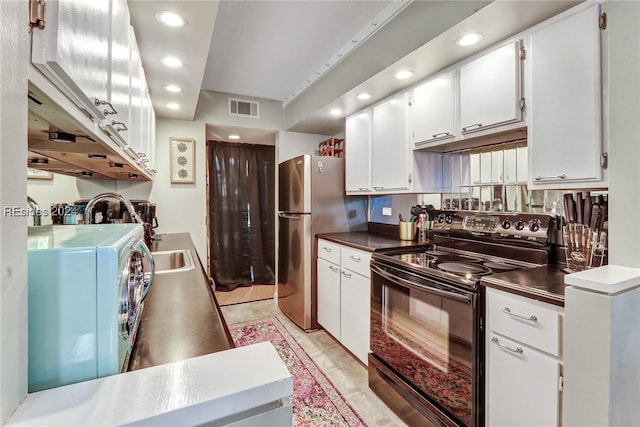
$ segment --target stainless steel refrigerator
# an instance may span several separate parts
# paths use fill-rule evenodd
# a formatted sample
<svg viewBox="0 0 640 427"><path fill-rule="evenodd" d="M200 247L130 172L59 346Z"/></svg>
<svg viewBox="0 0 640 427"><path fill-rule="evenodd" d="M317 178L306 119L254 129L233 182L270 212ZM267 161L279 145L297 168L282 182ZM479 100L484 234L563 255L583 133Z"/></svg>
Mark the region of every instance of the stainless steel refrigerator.
<svg viewBox="0 0 640 427"><path fill-rule="evenodd" d="M366 230L367 222L367 197L349 197L345 195L344 158L304 155L279 163L279 195L278 216L279 233L278 256L278 303L281 311L300 327L305 330L318 329L317 316L317 250L316 235L320 233Z"/></svg>

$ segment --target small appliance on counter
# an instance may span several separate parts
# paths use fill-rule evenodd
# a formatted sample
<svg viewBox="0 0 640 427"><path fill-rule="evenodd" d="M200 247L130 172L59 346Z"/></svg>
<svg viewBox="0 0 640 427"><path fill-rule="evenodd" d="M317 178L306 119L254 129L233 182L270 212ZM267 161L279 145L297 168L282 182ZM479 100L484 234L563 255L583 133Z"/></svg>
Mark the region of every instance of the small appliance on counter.
<svg viewBox="0 0 640 427"><path fill-rule="evenodd" d="M135 222L127 208L126 203L117 199L111 200L102 199L94 203L90 213L91 217L89 223L96 224L119 223L131 223ZM145 200L131 200L130 203L142 222L145 233L145 243L150 246L155 237L156 233L155 229L159 226L156 214L156 204ZM73 202L76 209L84 214L86 207L90 200L84 199ZM57 210L65 212L70 210L69 207ZM78 223L84 222L79 216ZM53 222L61 224L66 222Z"/></svg>
<svg viewBox="0 0 640 427"><path fill-rule="evenodd" d="M144 242L144 230L141 224L83 224L73 227L58 225L28 227L28 391L32 392L119 373L127 369L129 355L134 343L144 299L153 283L155 268L152 256ZM150 274L145 274L145 264L150 266ZM149 262L143 264L145 256Z"/></svg>

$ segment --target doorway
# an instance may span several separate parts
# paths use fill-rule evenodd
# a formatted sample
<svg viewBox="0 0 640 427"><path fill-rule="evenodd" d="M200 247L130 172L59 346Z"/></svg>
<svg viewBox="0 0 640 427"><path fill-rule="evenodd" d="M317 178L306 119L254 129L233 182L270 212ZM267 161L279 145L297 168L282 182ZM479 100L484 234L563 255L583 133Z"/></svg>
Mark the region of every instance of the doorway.
<svg viewBox="0 0 640 427"><path fill-rule="evenodd" d="M207 144L208 172L209 273L214 281L216 294L221 305L225 305L272 297L275 289L275 146L208 140ZM229 295L233 291L234 295Z"/></svg>

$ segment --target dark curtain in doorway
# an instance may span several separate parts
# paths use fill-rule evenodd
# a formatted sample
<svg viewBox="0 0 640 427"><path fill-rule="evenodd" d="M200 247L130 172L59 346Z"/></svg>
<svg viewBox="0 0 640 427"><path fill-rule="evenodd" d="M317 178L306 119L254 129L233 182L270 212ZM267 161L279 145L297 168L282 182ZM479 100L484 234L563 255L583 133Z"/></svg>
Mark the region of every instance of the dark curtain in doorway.
<svg viewBox="0 0 640 427"><path fill-rule="evenodd" d="M271 146L208 141L210 239L210 271L215 281L216 290L230 291L239 286L250 286L254 284L275 284L275 148Z"/></svg>

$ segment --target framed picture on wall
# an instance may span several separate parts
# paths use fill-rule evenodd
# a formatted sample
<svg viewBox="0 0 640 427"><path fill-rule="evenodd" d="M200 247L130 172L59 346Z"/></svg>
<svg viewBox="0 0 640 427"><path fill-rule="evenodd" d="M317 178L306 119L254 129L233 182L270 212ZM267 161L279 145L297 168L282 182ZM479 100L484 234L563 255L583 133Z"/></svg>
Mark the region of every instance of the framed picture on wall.
<svg viewBox="0 0 640 427"><path fill-rule="evenodd" d="M170 140L170 169L171 183L195 183L195 140L190 138L184 138L172 137Z"/></svg>
<svg viewBox="0 0 640 427"><path fill-rule="evenodd" d="M51 172L33 168L27 168L27 178L30 179L37 179L52 180L53 178L53 173Z"/></svg>

